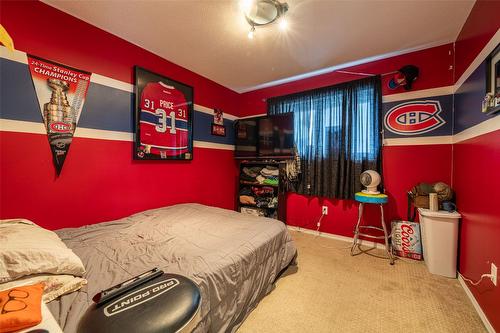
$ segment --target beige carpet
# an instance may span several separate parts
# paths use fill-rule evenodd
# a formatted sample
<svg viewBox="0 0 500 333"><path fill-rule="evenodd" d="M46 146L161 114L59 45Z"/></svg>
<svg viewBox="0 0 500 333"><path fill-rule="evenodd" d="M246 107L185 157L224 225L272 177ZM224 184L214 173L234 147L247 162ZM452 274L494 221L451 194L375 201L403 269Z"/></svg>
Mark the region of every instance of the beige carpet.
<svg viewBox="0 0 500 333"><path fill-rule="evenodd" d="M350 244L345 242L292 231L299 252L297 273L287 274L278 280L275 290L264 298L239 329L237 333L294 332L461 332L487 332L458 281L430 274L422 262L397 260L394 266L389 265L388 261L364 254L351 257L348 248Z"/></svg>

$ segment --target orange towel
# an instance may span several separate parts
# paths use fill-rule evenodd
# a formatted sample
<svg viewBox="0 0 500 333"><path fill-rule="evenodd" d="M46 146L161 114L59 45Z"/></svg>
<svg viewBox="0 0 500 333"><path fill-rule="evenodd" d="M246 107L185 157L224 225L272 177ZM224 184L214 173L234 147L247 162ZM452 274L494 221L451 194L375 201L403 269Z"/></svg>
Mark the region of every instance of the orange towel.
<svg viewBox="0 0 500 333"><path fill-rule="evenodd" d="M41 310L41 302L44 286L41 282L39 284L17 287L0 292L0 333L10 332L34 326L40 323L42 319Z"/></svg>

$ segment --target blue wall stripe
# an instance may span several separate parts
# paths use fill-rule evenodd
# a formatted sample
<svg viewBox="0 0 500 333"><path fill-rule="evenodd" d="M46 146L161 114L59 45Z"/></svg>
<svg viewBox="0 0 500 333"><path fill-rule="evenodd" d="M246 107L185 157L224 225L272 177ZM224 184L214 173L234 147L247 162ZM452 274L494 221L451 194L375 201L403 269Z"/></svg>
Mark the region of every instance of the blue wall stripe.
<svg viewBox="0 0 500 333"><path fill-rule="evenodd" d="M224 119L224 124L226 128L226 137L215 136L211 135L211 124L213 121L213 115L201 112L195 112L194 121L194 134L195 140L206 141L217 143L226 144L234 144L234 131L233 126L234 122L228 119Z"/></svg>
<svg viewBox="0 0 500 333"><path fill-rule="evenodd" d="M0 58L0 117L7 119L42 122L41 112L39 110L38 102L29 71L28 65Z"/></svg>
<svg viewBox="0 0 500 333"><path fill-rule="evenodd" d="M77 127L104 130L126 132L132 133L134 128L133 116L134 94L128 92L92 82L89 87L86 100ZM0 103L0 118L36 122L43 122L35 91L27 65L6 59L0 58L0 92L2 97ZM224 118L224 124L226 128L226 137L212 136L211 131L212 115L195 110L193 121L193 140L233 145L234 141L233 121Z"/></svg>
<svg viewBox="0 0 500 333"><path fill-rule="evenodd" d="M486 94L486 65L484 61L479 67L475 69L473 73L469 76L455 93L455 107L454 114L455 118L454 125L454 134L459 133L473 126L497 116L498 115L488 115L481 112L482 102Z"/></svg>
<svg viewBox="0 0 500 333"><path fill-rule="evenodd" d="M135 94L127 92L95 83L91 83L89 87L87 95L78 125L80 127L114 131L133 132L134 126L133 119L133 109Z"/></svg>

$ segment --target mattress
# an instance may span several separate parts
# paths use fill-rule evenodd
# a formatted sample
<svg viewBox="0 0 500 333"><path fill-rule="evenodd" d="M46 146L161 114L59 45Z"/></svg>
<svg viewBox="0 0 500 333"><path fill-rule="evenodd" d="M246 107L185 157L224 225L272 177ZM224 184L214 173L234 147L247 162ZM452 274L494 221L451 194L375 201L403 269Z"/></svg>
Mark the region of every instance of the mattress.
<svg viewBox="0 0 500 333"><path fill-rule="evenodd" d="M79 320L91 303L91 297L100 291L155 267L159 267L166 272L184 275L193 280L200 287L202 298L199 320L194 332L234 332L263 297L272 290L274 282L282 270L295 261L296 249L285 225L277 220L252 216L228 210L196 204L182 204L174 206L145 211L123 219L76 228L58 230L56 234L82 259L87 271L85 277L89 284L79 291L64 296L47 305L65 333L76 332Z"/></svg>

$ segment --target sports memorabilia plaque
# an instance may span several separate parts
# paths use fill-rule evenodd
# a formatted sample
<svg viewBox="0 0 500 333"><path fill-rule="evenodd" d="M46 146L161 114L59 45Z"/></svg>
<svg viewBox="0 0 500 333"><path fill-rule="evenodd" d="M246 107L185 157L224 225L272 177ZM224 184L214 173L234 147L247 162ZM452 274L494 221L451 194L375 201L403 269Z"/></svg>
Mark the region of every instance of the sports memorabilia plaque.
<svg viewBox="0 0 500 333"><path fill-rule="evenodd" d="M486 60L486 94L483 100L482 105L482 112L491 115L498 113L500 110L500 44L498 44L494 50L489 55Z"/></svg>
<svg viewBox="0 0 500 333"><path fill-rule="evenodd" d="M193 88L189 86L136 66L135 71L135 86L136 130L134 159L143 160L161 160L166 159L191 160L193 156L192 126L193 120Z"/></svg>
<svg viewBox="0 0 500 333"><path fill-rule="evenodd" d="M39 58L32 55L28 55L28 64L38 100L53 157L53 161L55 166L57 175L59 175L61 171L73 137L85 100L90 81L91 73L76 69L50 61Z"/></svg>
<svg viewBox="0 0 500 333"><path fill-rule="evenodd" d="M225 137L226 135L226 129L224 125L223 111L219 109L214 109L214 120L212 124L211 125L211 134L217 136L221 136Z"/></svg>

